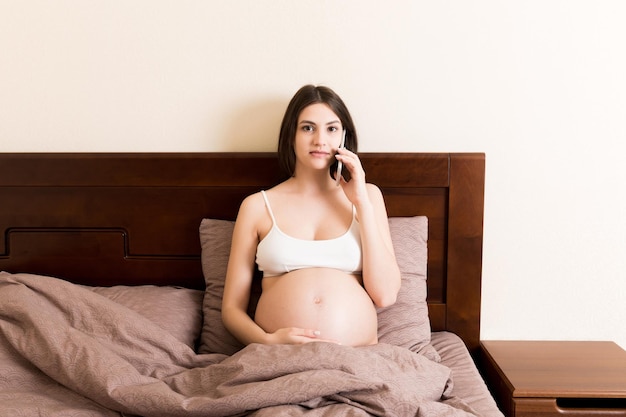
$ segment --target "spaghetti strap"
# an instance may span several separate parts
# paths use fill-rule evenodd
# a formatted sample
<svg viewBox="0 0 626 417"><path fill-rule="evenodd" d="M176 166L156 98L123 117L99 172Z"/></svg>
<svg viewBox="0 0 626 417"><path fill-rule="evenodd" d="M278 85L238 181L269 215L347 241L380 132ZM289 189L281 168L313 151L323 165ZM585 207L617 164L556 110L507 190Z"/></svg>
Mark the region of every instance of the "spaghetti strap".
<svg viewBox="0 0 626 417"><path fill-rule="evenodd" d="M264 199L266 207L273 223L275 226L276 224L275 218L268 199L264 190L261 190L261 193Z"/></svg>

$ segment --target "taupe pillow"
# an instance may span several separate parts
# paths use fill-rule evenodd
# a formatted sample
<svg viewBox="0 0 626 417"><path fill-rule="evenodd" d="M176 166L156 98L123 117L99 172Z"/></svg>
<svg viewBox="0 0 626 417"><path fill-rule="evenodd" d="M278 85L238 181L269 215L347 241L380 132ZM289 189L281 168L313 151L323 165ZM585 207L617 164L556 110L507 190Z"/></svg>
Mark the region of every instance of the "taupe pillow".
<svg viewBox="0 0 626 417"><path fill-rule="evenodd" d="M425 355L433 360L440 361L440 357L434 348L430 345L431 337L431 330L426 299L427 295L427 261L428 219L424 216L389 218L389 226L397 262L402 276L402 283L396 302L392 306L378 309L378 328L379 342L400 346Z"/></svg>
<svg viewBox="0 0 626 417"><path fill-rule="evenodd" d="M206 287L203 303L203 322L198 353L219 353L231 355L241 349L243 345L225 329L221 317L221 309L224 284L231 245L234 222L230 221L213 219L203 219L200 226L201 260Z"/></svg>

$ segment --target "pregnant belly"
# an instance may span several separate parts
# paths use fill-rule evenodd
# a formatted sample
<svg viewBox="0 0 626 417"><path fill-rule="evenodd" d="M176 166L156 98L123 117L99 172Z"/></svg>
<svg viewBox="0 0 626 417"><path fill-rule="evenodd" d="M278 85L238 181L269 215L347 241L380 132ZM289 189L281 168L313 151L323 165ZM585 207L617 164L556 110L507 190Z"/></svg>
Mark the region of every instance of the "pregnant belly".
<svg viewBox="0 0 626 417"><path fill-rule="evenodd" d="M377 317L375 308L369 296L355 276L334 269L313 268L294 271L277 277L263 278L263 290L256 309L255 318L256 323L267 332L271 333L281 328L294 327L320 331L319 338L333 340L344 345L359 346L377 343Z"/></svg>

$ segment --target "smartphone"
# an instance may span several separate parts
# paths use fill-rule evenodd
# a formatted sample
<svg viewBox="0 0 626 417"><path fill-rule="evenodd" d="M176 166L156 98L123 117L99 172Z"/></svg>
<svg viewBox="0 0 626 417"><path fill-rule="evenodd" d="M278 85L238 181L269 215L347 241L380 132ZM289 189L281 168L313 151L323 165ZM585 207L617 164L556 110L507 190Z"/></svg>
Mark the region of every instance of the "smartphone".
<svg viewBox="0 0 626 417"><path fill-rule="evenodd" d="M338 161L335 176L335 181L337 186L339 186L342 172L343 165L341 161ZM343 129L342 139L339 148L342 149L345 147L346 131L347 130Z"/></svg>

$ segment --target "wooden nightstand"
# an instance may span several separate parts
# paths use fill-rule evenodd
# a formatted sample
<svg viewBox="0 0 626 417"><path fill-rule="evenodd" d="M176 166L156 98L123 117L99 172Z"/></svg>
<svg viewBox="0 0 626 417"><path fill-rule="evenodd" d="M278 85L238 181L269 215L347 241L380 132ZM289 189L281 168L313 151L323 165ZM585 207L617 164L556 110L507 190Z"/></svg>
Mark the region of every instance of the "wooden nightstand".
<svg viewBox="0 0 626 417"><path fill-rule="evenodd" d="M503 413L509 417L584 416L626 416L626 352L613 342L537 341L481 341L480 360L486 381Z"/></svg>

